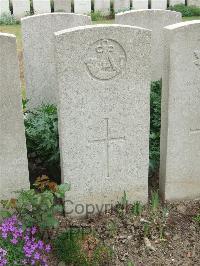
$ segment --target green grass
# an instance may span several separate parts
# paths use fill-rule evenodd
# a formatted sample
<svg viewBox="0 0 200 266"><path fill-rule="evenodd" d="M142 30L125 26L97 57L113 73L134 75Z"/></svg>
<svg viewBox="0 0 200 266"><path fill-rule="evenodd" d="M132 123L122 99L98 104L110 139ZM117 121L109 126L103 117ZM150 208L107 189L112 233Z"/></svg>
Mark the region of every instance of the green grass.
<svg viewBox="0 0 200 266"><path fill-rule="evenodd" d="M183 17L183 21L197 20L200 20L200 16L195 16L197 17L194 16L192 17Z"/></svg>

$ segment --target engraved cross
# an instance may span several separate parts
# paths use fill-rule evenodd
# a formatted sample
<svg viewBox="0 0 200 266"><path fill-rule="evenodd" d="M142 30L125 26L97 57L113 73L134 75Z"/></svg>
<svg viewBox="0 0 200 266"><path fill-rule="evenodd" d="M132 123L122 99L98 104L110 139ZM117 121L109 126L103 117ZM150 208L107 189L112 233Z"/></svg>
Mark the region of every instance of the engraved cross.
<svg viewBox="0 0 200 266"><path fill-rule="evenodd" d="M109 136L109 118L105 118L106 124L106 138L100 139L95 139L91 141L88 142L93 143L99 142L107 144L106 145L107 164L107 177L111 176L110 175L110 142L115 141L121 140L125 140L125 136L123 137L113 137Z"/></svg>

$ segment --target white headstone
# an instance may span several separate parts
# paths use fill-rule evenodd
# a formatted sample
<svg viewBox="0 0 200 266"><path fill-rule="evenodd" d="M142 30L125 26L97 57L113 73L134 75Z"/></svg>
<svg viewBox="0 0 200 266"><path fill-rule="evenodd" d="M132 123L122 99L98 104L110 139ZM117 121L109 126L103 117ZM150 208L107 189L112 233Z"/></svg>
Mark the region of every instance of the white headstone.
<svg viewBox="0 0 200 266"><path fill-rule="evenodd" d="M51 14L46 14L27 17L22 19L22 29L24 48L24 57L25 71L26 89L27 97L29 100L28 104L30 109L31 108L41 105L43 103L57 103L58 88L58 84L56 80L56 74L54 62L54 32L65 29L77 26L91 24L91 18L87 16L83 15L70 14L64 13L49 13Z"/></svg>
<svg viewBox="0 0 200 266"><path fill-rule="evenodd" d="M60 109L59 113L60 129L60 143L62 162L62 181L71 181L71 190L66 197L74 203L65 206L68 214L73 207L73 215L86 213L77 213L75 209L81 204L85 208L87 204L92 204L96 212L100 209L104 209L105 204L115 204L123 195L125 190L130 201L138 200L146 203L148 196L148 170L149 130L149 108L150 72L151 32L145 29L127 26L113 25L98 25L74 28L56 33L56 45L57 71L60 94Z"/></svg>
<svg viewBox="0 0 200 266"><path fill-rule="evenodd" d="M91 0L74 0L74 12L80 14L90 14L91 12Z"/></svg>
<svg viewBox="0 0 200 266"><path fill-rule="evenodd" d="M29 179L27 155L25 137L24 125L22 108L21 97L21 90L19 74L18 60L16 46L16 39L14 35L0 33L0 137L0 199L9 199L16 196L15 192L20 190L29 188Z"/></svg>
<svg viewBox="0 0 200 266"><path fill-rule="evenodd" d="M141 9L148 9L148 0L132 0L132 8L133 10L136 9L134 10Z"/></svg>
<svg viewBox="0 0 200 266"><path fill-rule="evenodd" d="M116 12L120 12L130 10L130 0L114 0L114 11Z"/></svg>
<svg viewBox="0 0 200 266"><path fill-rule="evenodd" d="M95 0L94 3L94 9L95 11L99 11L103 14L105 15L109 15L110 13L110 0Z"/></svg>
<svg viewBox="0 0 200 266"><path fill-rule="evenodd" d="M20 19L25 16L29 14L30 12L30 0L12 0L13 8L13 13L15 17L15 18Z"/></svg>
<svg viewBox="0 0 200 266"><path fill-rule="evenodd" d="M170 0L169 4L171 5L169 6L173 6L179 4L185 4L185 0Z"/></svg>
<svg viewBox="0 0 200 266"><path fill-rule="evenodd" d="M62 11L64 12L71 13L71 0L54 0L54 12Z"/></svg>
<svg viewBox="0 0 200 266"><path fill-rule="evenodd" d="M187 1L188 5L189 6L195 6L200 7L200 0L187 0L188 2Z"/></svg>
<svg viewBox="0 0 200 266"><path fill-rule="evenodd" d="M51 12L50 0L33 0L34 15L35 14L42 14Z"/></svg>
<svg viewBox="0 0 200 266"><path fill-rule="evenodd" d="M117 24L122 24L142 27L152 30L152 81L159 80L162 76L162 71L164 60L164 44L163 27L172 24L180 22L182 19L181 13L176 12L172 11L160 10L139 10L133 11L135 10L115 15L115 20Z"/></svg>
<svg viewBox="0 0 200 266"><path fill-rule="evenodd" d="M10 13L9 4L9 0L0 0L0 15L2 15L4 13Z"/></svg>
<svg viewBox="0 0 200 266"><path fill-rule="evenodd" d="M169 26L165 28L165 70L163 78L162 101L162 116L161 139L161 157L160 180L160 190L163 196L167 200L175 200L200 198L200 118L200 106L199 102L200 96L200 21L197 20Z"/></svg>
<svg viewBox="0 0 200 266"><path fill-rule="evenodd" d="M151 8L154 9L167 9L167 0L151 0Z"/></svg>

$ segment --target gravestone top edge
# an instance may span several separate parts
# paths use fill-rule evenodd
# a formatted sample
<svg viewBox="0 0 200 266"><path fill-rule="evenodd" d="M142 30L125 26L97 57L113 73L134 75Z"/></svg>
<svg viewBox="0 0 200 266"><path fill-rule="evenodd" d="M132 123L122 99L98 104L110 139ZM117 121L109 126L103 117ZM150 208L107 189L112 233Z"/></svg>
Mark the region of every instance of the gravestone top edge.
<svg viewBox="0 0 200 266"><path fill-rule="evenodd" d="M21 19L22 23L24 21L33 19L39 17L39 18L42 17L53 16L51 17L58 15L63 16L68 15L72 17L88 17L86 18L91 19L91 17L87 15L79 14L72 13L62 12L56 12L52 13L46 13L40 14L29 16L22 18Z"/></svg>
<svg viewBox="0 0 200 266"><path fill-rule="evenodd" d="M100 24L96 25L92 25L80 26L67 29L55 32L54 35L57 37L61 35L63 35L67 33L73 32L80 31L88 29L99 29L97 28L104 29L113 29L119 27L117 28L132 29L139 30L144 32L151 33L152 31L148 29L140 27L127 25L117 24Z"/></svg>
<svg viewBox="0 0 200 266"><path fill-rule="evenodd" d="M116 17L124 15L132 14L133 13L147 13L152 14L156 13L161 14L161 13L165 14L169 13L170 14L174 13L178 14L182 16L180 12L168 10L160 9L140 9L136 10L132 10L118 13L115 15Z"/></svg>
<svg viewBox="0 0 200 266"><path fill-rule="evenodd" d="M185 27L196 26L194 25L198 26L196 25L200 26L200 20L194 20L190 21L182 22L174 24L164 27L164 30L174 30L178 29L177 30L182 28L184 29Z"/></svg>
<svg viewBox="0 0 200 266"><path fill-rule="evenodd" d="M16 36L14 34L4 33L0 32L0 37L5 37L12 38L16 40Z"/></svg>

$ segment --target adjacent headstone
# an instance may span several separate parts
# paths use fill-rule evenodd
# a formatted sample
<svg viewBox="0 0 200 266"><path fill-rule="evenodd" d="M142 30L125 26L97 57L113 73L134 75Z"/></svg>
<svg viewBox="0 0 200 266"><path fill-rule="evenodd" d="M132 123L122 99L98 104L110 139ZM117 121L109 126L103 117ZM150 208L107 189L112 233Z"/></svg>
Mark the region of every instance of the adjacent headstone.
<svg viewBox="0 0 200 266"><path fill-rule="evenodd" d="M21 101L21 91L19 73L18 61L16 49L16 39L14 35L0 33L0 105L0 175L0 199L9 199L16 196L15 191L29 188L29 181L28 166L25 136L24 125Z"/></svg>
<svg viewBox="0 0 200 266"><path fill-rule="evenodd" d="M97 11L101 12L103 15L109 15L110 13L110 0L95 0L94 5L94 10Z"/></svg>
<svg viewBox="0 0 200 266"><path fill-rule="evenodd" d="M200 96L200 21L197 20L169 26L165 28L165 70L163 78L162 101L162 113L161 142L161 157L160 180L160 190L163 196L167 200L176 200L200 198L200 118L200 106L199 102Z"/></svg>
<svg viewBox="0 0 200 266"><path fill-rule="evenodd" d="M74 12L80 14L90 14L91 12L91 0L74 0Z"/></svg>
<svg viewBox="0 0 200 266"><path fill-rule="evenodd" d="M119 12L130 10L130 0L114 0L114 10L116 13Z"/></svg>
<svg viewBox="0 0 200 266"><path fill-rule="evenodd" d="M148 181L149 117L150 69L151 37L151 32L145 29L127 26L113 25L97 25L74 28L56 33L56 47L57 71L60 93L59 129L62 164L62 181L71 181L71 191L67 194L66 211L72 215L83 215L87 211L88 203L94 212L102 210L111 204L116 204L126 191L129 201L139 200L146 203L148 196Z"/></svg>
<svg viewBox="0 0 200 266"><path fill-rule="evenodd" d="M151 0L151 8L154 9L167 9L167 0Z"/></svg>
<svg viewBox="0 0 200 266"><path fill-rule="evenodd" d="M133 10L142 9L148 9L148 0L132 0L132 8Z"/></svg>
<svg viewBox="0 0 200 266"><path fill-rule="evenodd" d="M171 5L169 6L173 6L179 4L185 4L185 0L170 0L169 4Z"/></svg>
<svg viewBox="0 0 200 266"><path fill-rule="evenodd" d="M13 8L13 13L15 17L15 18L20 19L25 16L29 14L30 14L30 0L12 0Z"/></svg>
<svg viewBox="0 0 200 266"><path fill-rule="evenodd" d="M26 89L27 97L29 100L28 104L29 108L37 107L43 103L57 103L58 88L58 84L56 80L56 74L54 62L54 32L65 29L77 26L91 24L91 18L87 16L83 15L70 14L64 13L53 13L49 14L45 14L27 17L22 19L22 29L24 48L25 77L26 83Z"/></svg>
<svg viewBox="0 0 200 266"><path fill-rule="evenodd" d="M35 14L42 14L51 12L50 0L33 0L34 15Z"/></svg>
<svg viewBox="0 0 200 266"><path fill-rule="evenodd" d="M200 7L200 1L198 0L187 0L187 4L190 6L195 6Z"/></svg>
<svg viewBox="0 0 200 266"><path fill-rule="evenodd" d="M62 12L60 11L70 13L71 11L71 0L54 0L54 12Z"/></svg>
<svg viewBox="0 0 200 266"><path fill-rule="evenodd" d="M4 13L10 13L9 4L9 0L0 0L0 15L2 15Z"/></svg>
<svg viewBox="0 0 200 266"><path fill-rule="evenodd" d="M182 19L181 13L176 12L172 11L160 10L142 10L134 11L117 14L115 18L117 24L122 24L142 27L152 30L152 81L159 80L162 76L162 71L164 60L164 42L163 27L172 24L180 22Z"/></svg>

